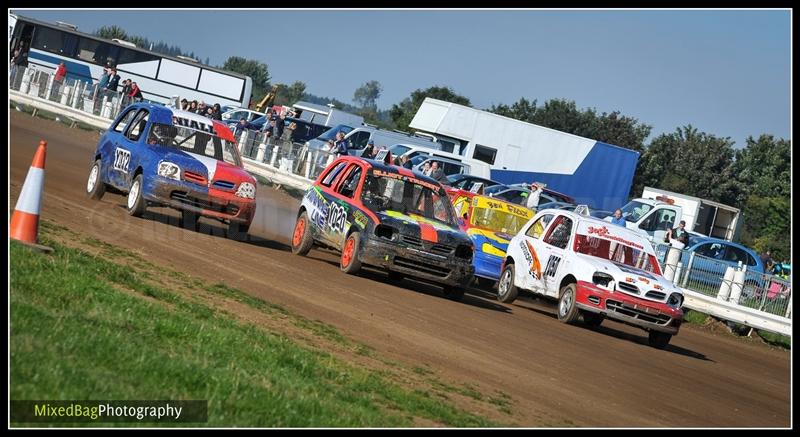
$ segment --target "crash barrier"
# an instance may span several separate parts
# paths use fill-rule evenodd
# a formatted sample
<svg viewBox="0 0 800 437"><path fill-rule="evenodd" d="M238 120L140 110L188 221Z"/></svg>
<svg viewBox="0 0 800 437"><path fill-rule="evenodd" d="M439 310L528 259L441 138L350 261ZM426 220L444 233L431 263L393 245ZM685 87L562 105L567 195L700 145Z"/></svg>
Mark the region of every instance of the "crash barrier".
<svg viewBox="0 0 800 437"><path fill-rule="evenodd" d="M655 245L657 257L665 277L683 289L685 296L685 307L741 324L791 336L791 279L749 270L746 264L739 263L735 267L723 261L659 243Z"/></svg>
<svg viewBox="0 0 800 437"><path fill-rule="evenodd" d="M305 144L294 142L285 136L281 138L268 137L264 132L243 129L236 134L241 156L266 165L281 173L297 176L306 180L309 184L334 160L335 155L327 151L308 148Z"/></svg>
<svg viewBox="0 0 800 437"><path fill-rule="evenodd" d="M35 65L28 67L18 67L10 71L9 78L9 89L20 93L26 96L60 104L76 111L110 120L114 119L122 109L134 100L130 97L124 95L120 92L101 88L95 84L72 78L65 78L60 81L56 81L54 71L49 69L44 69Z"/></svg>

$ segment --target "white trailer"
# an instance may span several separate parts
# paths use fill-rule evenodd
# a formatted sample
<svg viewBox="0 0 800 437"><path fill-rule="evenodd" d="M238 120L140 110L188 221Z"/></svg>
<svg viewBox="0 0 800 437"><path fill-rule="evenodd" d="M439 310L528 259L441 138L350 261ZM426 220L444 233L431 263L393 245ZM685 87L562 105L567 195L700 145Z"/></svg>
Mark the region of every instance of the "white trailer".
<svg viewBox="0 0 800 437"><path fill-rule="evenodd" d="M685 221L687 230L708 236L733 241L738 241L741 233L742 217L739 209L713 201L685 195L651 187L644 187L641 197L646 199L663 200L669 200L674 204L680 206L682 211L681 220Z"/></svg>

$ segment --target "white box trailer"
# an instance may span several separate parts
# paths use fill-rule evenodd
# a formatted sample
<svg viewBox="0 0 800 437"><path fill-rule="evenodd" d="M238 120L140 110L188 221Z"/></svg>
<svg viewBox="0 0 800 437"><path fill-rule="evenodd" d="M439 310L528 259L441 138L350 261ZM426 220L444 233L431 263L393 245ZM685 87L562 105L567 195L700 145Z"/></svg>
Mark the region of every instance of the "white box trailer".
<svg viewBox="0 0 800 437"><path fill-rule="evenodd" d="M466 157L487 162L491 167L491 179L507 184L538 181L547 184L548 188L570 195L579 203L584 203L600 209L612 210L622 205L627 201L639 156L638 152L465 106L426 97L410 124L411 128L438 136L457 139L460 145L454 152Z"/></svg>
<svg viewBox="0 0 800 437"><path fill-rule="evenodd" d="M354 128L363 125L364 119L362 116L354 114L332 107L309 103L300 101L291 106L295 109L302 111L300 118L309 121L313 123L320 124L331 127L341 124L347 125Z"/></svg>
<svg viewBox="0 0 800 437"><path fill-rule="evenodd" d="M686 229L700 234L732 241L738 241L740 237L742 224L742 215L740 209L712 201L656 188L644 187L641 197L646 199L663 200L668 200L672 203L681 207L681 220L686 221Z"/></svg>

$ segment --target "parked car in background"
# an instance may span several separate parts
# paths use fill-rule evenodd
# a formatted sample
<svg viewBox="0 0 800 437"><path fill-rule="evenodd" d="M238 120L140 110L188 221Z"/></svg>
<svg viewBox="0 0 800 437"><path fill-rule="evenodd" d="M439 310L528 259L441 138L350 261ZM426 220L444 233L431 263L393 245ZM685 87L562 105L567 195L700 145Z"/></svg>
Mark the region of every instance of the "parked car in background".
<svg viewBox="0 0 800 437"><path fill-rule="evenodd" d="M757 298L760 294L760 290L764 288L764 279L765 267L761 259L755 251L740 244L721 239L704 236L693 232L689 232L689 241L682 253L681 258L682 265L689 269L686 288L692 289L703 292L715 292L719 290L726 270L729 266L739 269L746 267L745 282L742 295L747 298ZM688 260L694 255L690 266Z"/></svg>
<svg viewBox="0 0 800 437"><path fill-rule="evenodd" d="M290 140L293 142L298 142L302 143L317 137L325 132L329 131L331 127L323 125L311 123L305 120L287 117L284 120L284 129L288 129L292 123L296 123L296 128L292 133ZM253 120L251 124L255 130L262 130L264 125L267 121L264 115Z"/></svg>
<svg viewBox="0 0 800 437"><path fill-rule="evenodd" d="M247 109L239 108L235 108L222 114L222 122L227 124L230 129L235 129L237 124L241 118L245 118L249 122L251 122L257 118L265 116L265 114L263 113Z"/></svg>
<svg viewBox="0 0 800 437"><path fill-rule="evenodd" d="M460 218L461 228L472 240L475 246L474 264L476 277L480 286L486 289L491 289L500 276L502 262L505 256L509 241L534 214L530 209L497 199L464 190L452 190L448 192L456 212Z"/></svg>
<svg viewBox="0 0 800 437"><path fill-rule="evenodd" d="M291 243L293 254L306 255L314 245L341 251L340 270L353 275L365 264L388 271L390 279L396 282L407 276L441 285L447 298L459 301L473 276L473 243L459 228L457 217L446 193L440 184L432 179L404 168L356 157L349 156L336 159L320 175L306 193L299 209Z"/></svg>
<svg viewBox="0 0 800 437"><path fill-rule="evenodd" d="M488 179L468 174L454 174L446 177L445 188L457 189L470 191L475 183L481 183L485 189L492 186L501 185L501 183Z"/></svg>
<svg viewBox="0 0 800 437"><path fill-rule="evenodd" d="M539 210L550 209L554 209L567 210L571 211L575 209L577 205L570 203L558 201L552 201L554 202L539 203L538 208Z"/></svg>
<svg viewBox="0 0 800 437"><path fill-rule="evenodd" d="M569 211L546 209L538 212L509 243L498 287L498 300L508 303L515 300L520 288L558 301L557 320L566 323L574 323L581 315L585 324L596 327L606 318L633 325L648 331L649 345L658 348L665 348L673 335L677 334L683 318L683 291L663 277L652 245L641 235L620 226L614 226L595 218Z"/></svg>
<svg viewBox="0 0 800 437"><path fill-rule="evenodd" d="M530 192L530 186L527 184L516 184L512 185L496 185L485 189L484 194L504 200L513 203L521 205L525 205L528 196ZM575 203L574 199L569 196L547 188L544 188L540 196L539 204L551 202L556 202Z"/></svg>

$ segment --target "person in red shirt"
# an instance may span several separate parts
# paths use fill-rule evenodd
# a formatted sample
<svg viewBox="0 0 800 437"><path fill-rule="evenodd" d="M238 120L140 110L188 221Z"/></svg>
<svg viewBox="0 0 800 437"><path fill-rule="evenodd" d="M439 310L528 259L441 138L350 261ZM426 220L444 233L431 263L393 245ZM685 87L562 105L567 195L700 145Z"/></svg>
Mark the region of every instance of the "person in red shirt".
<svg viewBox="0 0 800 437"><path fill-rule="evenodd" d="M53 89L54 94L58 95L63 84L66 73L66 68L64 62L61 62L56 69L55 73L53 86L54 90Z"/></svg>
<svg viewBox="0 0 800 437"><path fill-rule="evenodd" d="M142 100L142 95L141 91L136 82L131 83L131 90L128 95L128 96L133 98L135 102L138 102Z"/></svg>
<svg viewBox="0 0 800 437"><path fill-rule="evenodd" d="M61 62L57 68L55 72L55 76L54 80L58 82L63 82L63 80L66 74L66 68L64 62Z"/></svg>

